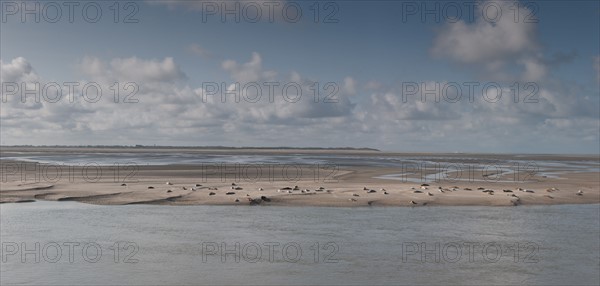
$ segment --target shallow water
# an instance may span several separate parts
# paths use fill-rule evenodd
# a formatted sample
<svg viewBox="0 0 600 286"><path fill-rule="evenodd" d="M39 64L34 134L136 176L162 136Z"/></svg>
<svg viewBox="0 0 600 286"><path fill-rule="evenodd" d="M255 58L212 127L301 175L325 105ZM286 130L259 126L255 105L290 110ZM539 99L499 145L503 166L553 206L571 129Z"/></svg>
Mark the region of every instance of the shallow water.
<svg viewBox="0 0 600 286"><path fill-rule="evenodd" d="M6 152L1 159L65 166L123 166L168 165L178 164L182 165L207 166L245 164L260 167L269 166L310 165L321 168L329 166L347 167L356 166L385 167L397 170L374 178L419 183L429 183L439 181L450 181L458 183L463 181L478 182L490 182L505 183L534 181L544 177L561 179L565 174L585 172L600 172L600 162L587 160L584 156L582 160L568 161L538 160L517 160L497 158L495 159L464 156L460 158L444 156L384 156L378 155L360 156L317 154L255 155L225 154L216 155L197 153L175 152L153 153L130 152L112 153L75 153L69 154ZM489 174L495 174L490 177L482 177L474 172L483 172ZM427 171L434 172L427 175Z"/></svg>
<svg viewBox="0 0 600 286"><path fill-rule="evenodd" d="M600 275L600 205L576 205L497 207L346 208L290 207L190 206L163 206L143 205L121 206L97 206L71 202L36 202L27 204L2 204L1 212L2 265L0 279L1 284L73 284L357 284L361 285L390 284L598 284ZM73 256L69 255L69 244L73 247ZM35 250L36 241L41 245Z"/></svg>

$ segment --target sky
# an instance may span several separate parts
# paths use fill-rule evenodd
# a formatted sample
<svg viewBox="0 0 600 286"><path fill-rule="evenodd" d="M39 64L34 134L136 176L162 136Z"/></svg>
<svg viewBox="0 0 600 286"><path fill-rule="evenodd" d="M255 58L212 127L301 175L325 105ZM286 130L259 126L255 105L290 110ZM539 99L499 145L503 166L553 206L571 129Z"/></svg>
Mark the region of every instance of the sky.
<svg viewBox="0 0 600 286"><path fill-rule="evenodd" d="M600 154L600 1L336 1L232 0L228 1L70 1L74 4L57 1L3 1L0 28L1 101L0 106L0 144L5 145L112 145L304 147L367 147L400 152L567 153Z"/></svg>

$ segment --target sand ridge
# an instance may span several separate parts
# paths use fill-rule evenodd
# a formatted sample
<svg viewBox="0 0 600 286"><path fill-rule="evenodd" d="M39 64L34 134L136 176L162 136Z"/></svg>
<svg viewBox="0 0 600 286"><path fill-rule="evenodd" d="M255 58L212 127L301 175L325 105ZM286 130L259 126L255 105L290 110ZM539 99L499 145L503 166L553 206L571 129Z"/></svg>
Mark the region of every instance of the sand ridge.
<svg viewBox="0 0 600 286"><path fill-rule="evenodd" d="M0 187L0 203L30 202L37 200L72 201L104 205L149 204L184 205L252 205L353 207L358 206L444 206L462 205L499 206L600 203L599 173L595 172L582 172L570 174L560 179L539 177L523 182L477 182L473 181L455 182L431 182L424 186L420 183L375 178L396 170L383 167L341 167L334 175L315 179L311 173L294 180L288 180L276 175L267 179L257 180L245 180L240 177L223 177L216 173L200 178L194 166L178 165L142 166L134 177L116 179L108 175L94 182L80 178L65 178L54 181L24 181L19 174L4 174ZM11 162L3 159L0 164L6 164ZM45 174L50 178L57 177L52 174Z"/></svg>

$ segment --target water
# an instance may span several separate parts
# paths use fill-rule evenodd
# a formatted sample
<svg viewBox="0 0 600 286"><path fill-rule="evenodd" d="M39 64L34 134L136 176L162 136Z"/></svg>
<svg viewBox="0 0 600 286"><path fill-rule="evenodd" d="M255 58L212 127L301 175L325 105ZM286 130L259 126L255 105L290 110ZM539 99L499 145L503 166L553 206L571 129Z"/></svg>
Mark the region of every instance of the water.
<svg viewBox="0 0 600 286"><path fill-rule="evenodd" d="M26 204L1 204L1 223L2 259L0 281L2 285L12 284L76 285L155 284L352 284L362 285L385 284L544 284L585 284L598 285L600 274L600 205L571 205L502 207L346 208L293 207L167 206L140 205L128 206L97 206L71 202L37 202ZM34 263L35 255L27 254L23 263L20 253L10 254L14 244L35 250L35 242L40 242L40 263ZM442 250L437 263L431 253L423 260L417 247L423 241L428 250ZM103 250L98 259L94 247L87 247L87 255L82 254L83 247L94 243ZM65 243L77 243L71 263ZM222 242L229 253L223 262L221 255L208 255L210 250L223 255ZM471 259L466 243L478 243ZM117 259L111 247L116 242L121 242ZM56 259L57 249L52 242L62 245L60 259ZM520 250L518 255L508 249L516 245ZM462 256L458 256L457 245L462 245ZM481 252L486 244L487 256ZM130 242L129 248L125 250L125 242ZM320 250L317 255L315 242Z"/></svg>
<svg viewBox="0 0 600 286"><path fill-rule="evenodd" d="M92 152L59 154L50 153L18 152L5 152L1 159L40 163L44 164L78 166L151 165L218 165L222 164L231 165L235 164L264 165L316 165L323 166L332 165L341 167L364 166L393 168L398 171L382 175L374 178L389 180L398 180L419 183L446 180L450 181L509 182L535 180L534 175L560 179L566 174L586 172L600 172L600 162L590 160L583 156L581 160L517 160L499 157L495 159L466 155L460 158L436 155L428 156L396 156L368 155L354 156L348 155L310 154L265 155L261 154L246 155L236 154L211 154L188 152L166 152L148 153L140 152L96 153ZM477 171L482 171L486 173L498 173L488 178L467 175ZM522 172L526 175L514 176L515 172ZM433 174L425 174L426 170L434 170ZM507 177L502 180L498 179L503 176Z"/></svg>

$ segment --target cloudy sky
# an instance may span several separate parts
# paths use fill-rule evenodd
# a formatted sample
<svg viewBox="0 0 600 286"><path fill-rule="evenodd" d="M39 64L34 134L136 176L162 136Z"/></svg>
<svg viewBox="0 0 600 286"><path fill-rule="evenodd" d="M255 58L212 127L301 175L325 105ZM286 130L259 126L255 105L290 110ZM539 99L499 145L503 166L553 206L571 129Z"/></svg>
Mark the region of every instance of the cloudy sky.
<svg viewBox="0 0 600 286"><path fill-rule="evenodd" d="M114 4L110 1L64 3L3 1L0 48L2 92L0 140L3 145L31 144L36 145L222 145L227 146L370 147L390 151L521 153L600 153L600 9L598 1L547 1L515 6L515 2L435 2L353 1L339 2L261 1L151 1ZM37 7L39 20L23 11Z"/></svg>

